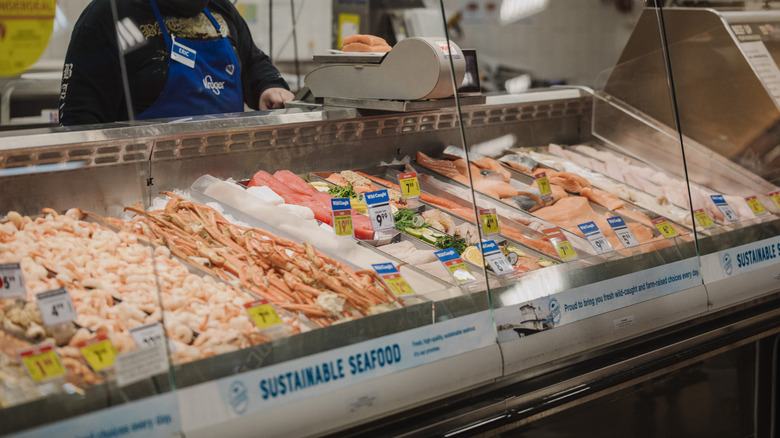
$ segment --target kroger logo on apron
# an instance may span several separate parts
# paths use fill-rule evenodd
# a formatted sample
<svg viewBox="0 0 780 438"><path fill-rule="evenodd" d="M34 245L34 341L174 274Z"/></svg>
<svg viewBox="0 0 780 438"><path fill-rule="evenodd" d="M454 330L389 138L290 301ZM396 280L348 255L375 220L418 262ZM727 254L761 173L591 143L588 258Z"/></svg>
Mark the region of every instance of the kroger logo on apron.
<svg viewBox="0 0 780 438"><path fill-rule="evenodd" d="M215 95L220 95L220 90L224 89L225 85L225 81L217 82L213 82L211 75L206 75L203 79L203 84L205 88L213 91Z"/></svg>

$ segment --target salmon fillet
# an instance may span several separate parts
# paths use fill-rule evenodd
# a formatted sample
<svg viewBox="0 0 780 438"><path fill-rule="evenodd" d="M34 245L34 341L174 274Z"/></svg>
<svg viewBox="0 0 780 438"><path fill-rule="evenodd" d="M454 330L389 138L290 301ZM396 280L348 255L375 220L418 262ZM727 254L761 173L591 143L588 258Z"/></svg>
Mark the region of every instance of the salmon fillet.
<svg viewBox="0 0 780 438"><path fill-rule="evenodd" d="M461 174L461 172L453 162L449 160L441 160L432 158L419 151L417 153L417 161L420 165L457 181L466 185L470 185L467 177Z"/></svg>
<svg viewBox="0 0 780 438"><path fill-rule="evenodd" d="M489 196L499 199L513 197L517 195L517 190L512 186L506 182L495 180L482 179L474 181L474 189Z"/></svg>
<svg viewBox="0 0 780 438"><path fill-rule="evenodd" d="M576 174L568 172L559 172L552 176L548 176L549 182L552 184L556 184L562 186L567 192L574 193L580 193L585 188L592 188L591 184L584 178Z"/></svg>
<svg viewBox="0 0 780 438"><path fill-rule="evenodd" d="M496 160L488 157L478 159L471 162L481 169L484 169L496 172L502 175L505 182L509 182L511 178L511 172L508 170Z"/></svg>
<svg viewBox="0 0 780 438"><path fill-rule="evenodd" d="M585 187L580 193L580 195L585 197L598 204L610 210L614 211L620 209L624 209L625 203L616 196L612 194L596 188L591 188Z"/></svg>
<svg viewBox="0 0 780 438"><path fill-rule="evenodd" d="M640 212L632 211L625 208L614 209L615 212L619 214L630 218L649 227L653 227L651 219L646 215Z"/></svg>

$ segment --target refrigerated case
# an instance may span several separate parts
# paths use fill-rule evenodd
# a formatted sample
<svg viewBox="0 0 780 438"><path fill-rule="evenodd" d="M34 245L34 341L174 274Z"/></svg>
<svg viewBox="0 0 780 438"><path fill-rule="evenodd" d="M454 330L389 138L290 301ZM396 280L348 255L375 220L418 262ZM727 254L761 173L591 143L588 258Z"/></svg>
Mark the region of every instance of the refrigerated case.
<svg viewBox="0 0 780 438"><path fill-rule="evenodd" d="M771 343L778 331L777 264L779 210L768 194L778 188L747 171L713 159L720 176L734 180L725 189L688 175L707 175L687 158L707 151L677 134L675 100L660 27L650 33L657 46L642 61L656 67L628 80L636 90L653 80L653 105L669 110L665 117L651 116L605 89L570 87L537 90L519 95L489 95L483 105L454 100L442 108L402 113L302 105L278 111L160 121L124 122L84 129L60 128L2 134L3 246L15 244L6 236L19 233L12 210L50 224L71 207L94 213L80 227L98 227L116 237L148 229L156 234L137 238L154 270L132 280L160 279L149 293L155 304L139 318L162 323L170 340L149 351L115 339L119 363L163 353L162 368L144 370L120 365L94 374L76 342L60 352L69 376L32 384L14 358L24 341L18 336L4 344L17 371L18 397L0 411L5 433L70 435L215 436L393 435L432 436L518 434L566 427L568 414L611 409L610 401L639 388L656 402L674 388L702 381L701 370L726 372L744 400L754 398L772 404L766 392L775 372L764 365L777 357ZM412 230L385 231L362 240L344 237L251 194L252 180L292 187L306 182L329 188L343 182L333 175L347 170L362 171L374 189L400 188L401 176L414 170L423 196L404 207L440 219L429 223L441 237L456 233L443 222L477 232L472 241L493 240L505 247L509 276L462 251L455 264L409 262L386 246L401 244L429 253L435 249ZM176 214L188 221L203 213L204 244L218 240L210 224L234 237L262 235L291 252L275 270L297 275L290 263L314 276L316 263L333 263L332 277L391 263L416 293L411 296L381 296L389 305L360 308L348 284L314 279L307 286L333 291L347 303L337 310L296 307L270 293L240 269L219 269L216 256L177 238ZM22 261L24 272L39 271L48 286L65 286L75 303L84 341L94 341L104 329L88 316L102 276L70 267L63 248L52 261L38 249ZM180 263L181 277L201 282L186 303L205 303L189 322L182 319L166 263ZM242 325L240 335L209 331L205 312L217 319L223 305L235 312L225 325ZM752 217L733 202L755 193L768 214ZM753 375L721 363L751 355L760 366ZM739 220L731 222L709 195L724 194ZM723 427L717 420L697 426L741 431L769 423L762 417L754 424ZM106 304L114 311L135 299L119 289ZM224 241L210 247L227 258L244 250ZM281 330L250 319L251 314L281 317ZM713 386L713 409L734 401ZM454 271L468 269L476 280L458 285ZM237 295L211 306L211 298L228 290ZM125 319L117 337L142 321ZM458 156L479 164L455 170ZM678 417L656 414L654 420L666 426ZM257 171L283 171L277 183ZM498 233L482 223L493 215L498 221ZM709 215L713 226L703 227L699 208ZM297 196L282 189L285 203L295 203ZM280 276L288 288L296 290L295 278ZM652 9L644 14L660 21L663 11ZM208 211L218 209L237 229ZM628 58L612 69L616 81ZM244 254L246 260L266 253L258 249ZM46 288L25 291L29 301ZM544 199L545 178L555 189ZM373 276L364 287L383 288ZM722 418L749 417L747 409ZM91 278L67 278L66 269ZM311 259L304 242L320 251ZM684 419L693 410L674 406ZM72 379L97 378L94 384ZM711 371L707 382L719 381Z"/></svg>

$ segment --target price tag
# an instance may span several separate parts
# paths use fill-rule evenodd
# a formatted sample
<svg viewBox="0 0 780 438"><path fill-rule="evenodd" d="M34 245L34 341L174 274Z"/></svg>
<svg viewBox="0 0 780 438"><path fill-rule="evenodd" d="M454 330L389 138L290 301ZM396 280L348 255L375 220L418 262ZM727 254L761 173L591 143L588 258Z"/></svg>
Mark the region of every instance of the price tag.
<svg viewBox="0 0 780 438"><path fill-rule="evenodd" d="M776 191L769 194L770 197L774 202L777 207L780 208L780 191Z"/></svg>
<svg viewBox="0 0 780 438"><path fill-rule="evenodd" d="M77 316L75 309L70 296L65 288L62 288L50 291L41 293L36 295L38 306L45 327L55 326L75 320Z"/></svg>
<svg viewBox="0 0 780 438"><path fill-rule="evenodd" d="M493 240L483 242L481 248L484 260L486 261L496 275L501 276L510 275L516 272L515 271L514 267Z"/></svg>
<svg viewBox="0 0 780 438"><path fill-rule="evenodd" d="M411 172L398 175L402 196L405 199L419 198L421 191L416 172Z"/></svg>
<svg viewBox="0 0 780 438"><path fill-rule="evenodd" d="M497 216L495 207L490 209L480 209L479 212L480 218L480 222L482 226L483 234L487 236L497 234L500 232Z"/></svg>
<svg viewBox="0 0 780 438"><path fill-rule="evenodd" d="M118 352L105 335L99 335L95 338L77 343L76 346L79 350L93 371L97 372L113 366L115 358Z"/></svg>
<svg viewBox="0 0 780 438"><path fill-rule="evenodd" d="M386 263L382 264L372 264L372 266L396 297L408 296L416 294L413 290L403 278L397 268L391 263Z"/></svg>
<svg viewBox="0 0 780 438"><path fill-rule="evenodd" d="M661 217L651 221L653 224L665 238L670 238L675 237L679 235L675 229L671 225L666 218Z"/></svg>
<svg viewBox="0 0 780 438"><path fill-rule="evenodd" d="M274 308L265 298L244 304L244 306L259 330L264 330L283 324L283 322Z"/></svg>
<svg viewBox="0 0 780 438"><path fill-rule="evenodd" d="M587 223L579 224L578 227L583 233L587 239L591 244L598 254L603 254L614 250L611 245L604 235L593 221Z"/></svg>
<svg viewBox="0 0 780 438"><path fill-rule="evenodd" d="M373 230L378 231L388 229L393 229L395 226L392 211L389 202L389 195L387 189L361 194L364 198L366 203Z"/></svg>
<svg viewBox="0 0 780 438"><path fill-rule="evenodd" d="M699 224L705 229L711 228L715 226L715 224L704 209L698 209L694 211L694 216Z"/></svg>
<svg viewBox="0 0 780 438"><path fill-rule="evenodd" d="M755 215L758 216L764 215L768 213L756 196L745 197L746 201Z"/></svg>
<svg viewBox="0 0 780 438"><path fill-rule="evenodd" d="M11 263L9 264L0 264L0 298L18 298L26 296L26 290L23 279L20 263Z"/></svg>
<svg viewBox="0 0 780 438"><path fill-rule="evenodd" d="M615 233L619 238L622 244L627 248L637 246L640 244L621 217L611 217L606 220Z"/></svg>
<svg viewBox="0 0 780 438"><path fill-rule="evenodd" d="M29 375L34 382L40 382L46 380L67 375L67 370L63 365L57 352L52 344L43 344L19 351L18 355Z"/></svg>
<svg viewBox="0 0 780 438"><path fill-rule="evenodd" d="M722 195L711 195L712 200L728 221L733 222L739 221L739 217L731 208L724 199Z"/></svg>
<svg viewBox="0 0 780 438"><path fill-rule="evenodd" d="M163 326L158 322L155 322L134 327L129 329L130 334L133 339L139 348L146 348L158 345L163 345L166 338Z"/></svg>
<svg viewBox="0 0 780 438"><path fill-rule="evenodd" d="M467 267L454 248L450 248L435 252L435 254L448 270L455 281L457 285L464 285L476 281L476 279L470 272Z"/></svg>
<svg viewBox="0 0 780 438"><path fill-rule="evenodd" d="M562 260L565 261L576 259L578 256L576 252L562 231L558 228L551 228L549 229L543 229L542 231L554 247Z"/></svg>
<svg viewBox="0 0 780 438"><path fill-rule="evenodd" d="M352 210L349 198L336 198L331 199L333 226L334 231L338 236L345 237L350 237L354 236L354 230L352 218Z"/></svg>
<svg viewBox="0 0 780 438"><path fill-rule="evenodd" d="M545 200L550 200L552 197L552 193L548 178L547 179L546 172L540 172L533 175L536 179L537 183L541 196Z"/></svg>

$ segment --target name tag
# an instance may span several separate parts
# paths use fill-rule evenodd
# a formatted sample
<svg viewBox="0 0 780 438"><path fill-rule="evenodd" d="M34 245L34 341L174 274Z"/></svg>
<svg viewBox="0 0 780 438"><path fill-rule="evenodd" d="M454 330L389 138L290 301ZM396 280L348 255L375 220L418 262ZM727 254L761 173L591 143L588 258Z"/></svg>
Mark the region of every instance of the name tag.
<svg viewBox="0 0 780 438"><path fill-rule="evenodd" d="M175 61L179 62L193 69L195 65L196 55L196 51L178 42L173 38L172 48L171 53L171 59Z"/></svg>

